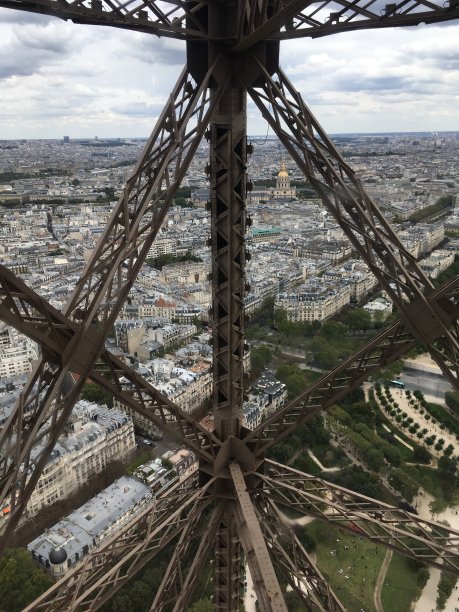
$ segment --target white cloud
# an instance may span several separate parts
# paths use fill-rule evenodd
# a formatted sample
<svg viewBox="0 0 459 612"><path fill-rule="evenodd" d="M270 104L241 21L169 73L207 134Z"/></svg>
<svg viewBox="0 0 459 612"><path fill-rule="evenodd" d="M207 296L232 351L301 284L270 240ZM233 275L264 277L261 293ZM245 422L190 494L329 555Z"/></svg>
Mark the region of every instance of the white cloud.
<svg viewBox="0 0 459 612"><path fill-rule="evenodd" d="M154 36L103 27L78 25L42 16L3 9L0 14L0 138L62 137L65 133L73 137L94 136L147 136L179 74L185 58L185 44L171 39L159 39ZM327 130L333 133L350 131L459 130L459 24L388 30L354 32L312 40L306 39L281 43L281 63L287 74ZM265 134L267 128L251 104L249 110L249 133Z"/></svg>

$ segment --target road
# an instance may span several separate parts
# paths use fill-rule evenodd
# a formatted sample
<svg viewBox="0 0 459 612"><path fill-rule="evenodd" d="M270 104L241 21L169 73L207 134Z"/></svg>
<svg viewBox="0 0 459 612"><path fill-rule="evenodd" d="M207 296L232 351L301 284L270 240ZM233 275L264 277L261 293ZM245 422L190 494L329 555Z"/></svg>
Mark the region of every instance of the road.
<svg viewBox="0 0 459 612"><path fill-rule="evenodd" d="M423 394L439 398L439 399L444 400L445 392L454 390L451 385L443 376L419 370L409 369L404 369L401 376L401 380L405 383L406 389L413 390L420 390Z"/></svg>

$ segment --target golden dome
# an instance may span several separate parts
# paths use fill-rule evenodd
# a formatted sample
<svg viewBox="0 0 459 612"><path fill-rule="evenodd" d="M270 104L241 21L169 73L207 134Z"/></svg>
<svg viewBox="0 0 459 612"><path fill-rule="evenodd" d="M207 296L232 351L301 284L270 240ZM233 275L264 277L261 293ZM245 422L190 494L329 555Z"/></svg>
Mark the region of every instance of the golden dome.
<svg viewBox="0 0 459 612"><path fill-rule="evenodd" d="M282 161L281 169L278 174L278 177L287 177L289 176L284 163Z"/></svg>

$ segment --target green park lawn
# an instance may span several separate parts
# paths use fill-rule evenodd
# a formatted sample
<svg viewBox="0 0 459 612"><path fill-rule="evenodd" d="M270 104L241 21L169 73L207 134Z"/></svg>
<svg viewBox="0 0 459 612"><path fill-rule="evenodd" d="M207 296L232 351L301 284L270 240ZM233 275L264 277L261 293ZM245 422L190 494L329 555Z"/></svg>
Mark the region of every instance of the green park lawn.
<svg viewBox="0 0 459 612"><path fill-rule="evenodd" d="M373 601L375 584L385 555L385 549L367 542L358 536L345 535L338 529L316 521L306 527L307 532L311 534L317 542L316 551L318 567L328 580L332 588L347 610L358 612L362 609L368 612L375 610ZM330 553L336 551L334 555Z"/></svg>
<svg viewBox="0 0 459 612"><path fill-rule="evenodd" d="M394 553L382 588L381 597L381 602L384 610L393 612L410 610L412 602L417 600L421 593L421 588L416 585L416 572L409 566L409 562L406 558Z"/></svg>

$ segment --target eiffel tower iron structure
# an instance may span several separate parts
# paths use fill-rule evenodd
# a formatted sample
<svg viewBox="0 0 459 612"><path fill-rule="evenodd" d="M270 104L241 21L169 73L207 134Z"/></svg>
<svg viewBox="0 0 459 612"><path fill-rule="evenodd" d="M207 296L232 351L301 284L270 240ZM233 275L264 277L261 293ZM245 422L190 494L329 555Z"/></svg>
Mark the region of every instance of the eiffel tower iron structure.
<svg viewBox="0 0 459 612"><path fill-rule="evenodd" d="M199 472L152 501L138 516L94 550L27 610L96 610L167 546L173 553L151 607L153 611L185 610L192 597L200 571L213 559L216 611L239 611L246 565L250 571L260 608L263 612L287 610L278 576L285 580L308 609L337 610L345 609L295 534L286 526L283 512L308 515L380 545L458 576L459 572L459 532L268 459L267 450L418 344L427 348L447 379L459 390L459 277L438 288L427 278L351 168L346 163L279 65L279 47L281 40L321 37L354 30L436 23L459 18L459 0L399 0L388 5L378 0L208 0L0 0L0 7L46 14L76 23L111 26L185 41L187 62L100 239L63 313L57 310L5 267L0 265L0 318L40 344L42 354L0 434L0 503L9 500L12 508L0 538L3 550L16 527L87 377L160 428L169 438L192 450L199 459ZM252 151L246 135L247 95L251 98L284 147L396 306L400 319L250 432L240 424L244 391L243 357L245 348L244 317L246 242L247 157ZM210 142L209 162L212 271L213 412L215 427L211 433L105 348L105 338L129 293L203 136Z"/></svg>

